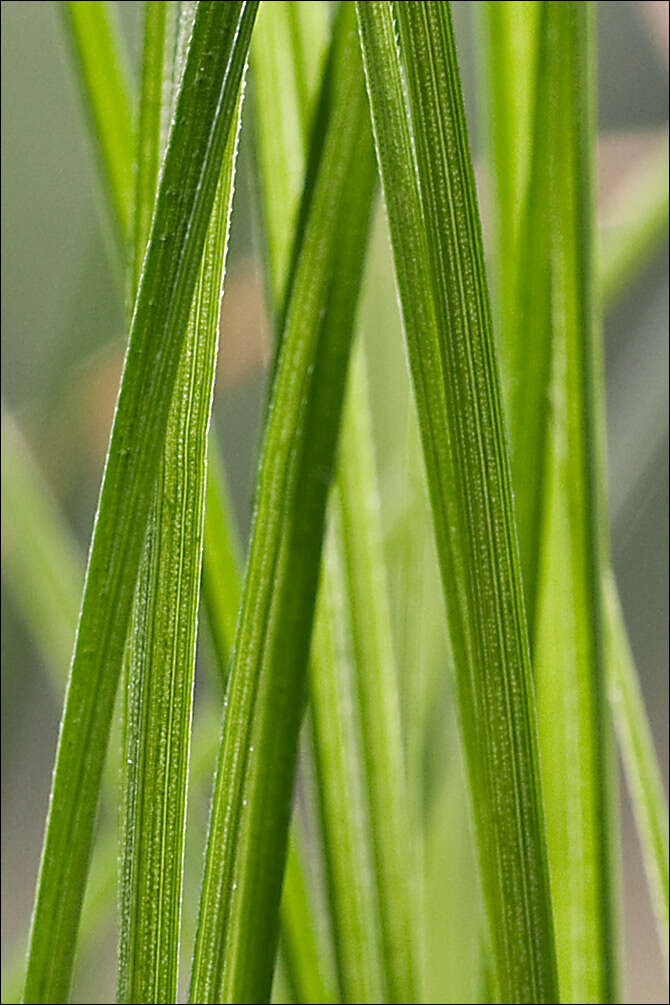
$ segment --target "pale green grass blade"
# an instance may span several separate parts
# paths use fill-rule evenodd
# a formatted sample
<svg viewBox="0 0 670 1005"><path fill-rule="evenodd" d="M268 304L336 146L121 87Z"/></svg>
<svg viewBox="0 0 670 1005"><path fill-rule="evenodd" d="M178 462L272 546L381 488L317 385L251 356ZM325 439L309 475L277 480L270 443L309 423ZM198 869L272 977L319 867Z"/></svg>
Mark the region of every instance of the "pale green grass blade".
<svg viewBox="0 0 670 1005"><path fill-rule="evenodd" d="M510 391L507 379L515 375L516 347L520 326L516 324L518 259L521 248L522 213L528 181L529 157L532 142L538 20L541 4L537 2L511 2L507 0L486 0L472 5L481 67L482 99L486 108L484 138L487 145L487 180L492 208L490 271L494 293L496 336L500 362L503 392L507 401ZM524 523L519 514L518 525Z"/></svg>
<svg viewBox="0 0 670 1005"><path fill-rule="evenodd" d="M542 536L534 653L561 994L563 1001L593 1002L618 1000L618 955L616 813L611 722L607 699L607 637L600 576L607 560L607 525L603 491L600 347L595 259L594 152L595 147L593 13L589 4L549 3L543 8L544 68L550 81L548 105L542 110L550 129L547 157L551 174L544 224L551 239L546 255L536 265L540 276L551 270L552 412L545 472ZM533 208L539 228L541 206Z"/></svg>
<svg viewBox="0 0 670 1005"><path fill-rule="evenodd" d="M125 267L131 238L133 211L133 183L132 162L135 142L130 101L132 88L114 5L110 3L80 0L61 4L68 35L75 54L73 62L77 70L84 99L83 104L92 127L90 133L94 139L104 190L114 209L112 217L116 241L121 251L121 260Z"/></svg>
<svg viewBox="0 0 670 1005"><path fill-rule="evenodd" d="M149 247L135 309L94 532L61 731L31 935L25 1000L61 1001L67 995L101 773L143 541L168 412L223 152L230 128L256 6L252 4L199 5L165 161ZM200 74L201 60L207 59L211 73Z"/></svg>
<svg viewBox="0 0 670 1005"><path fill-rule="evenodd" d="M456 673L460 714L489 927L501 997L510 1001L557 1001L556 968L533 697L508 466L473 180L448 5L418 3L393 5L407 73L403 79L390 6L379 3L357 4L378 155L392 239L397 280L421 430Z"/></svg>
<svg viewBox="0 0 670 1005"><path fill-rule="evenodd" d="M305 860L305 854L298 828L294 826L289 837L282 898L280 911L279 962L292 993L292 1001L306 1003L329 1003L337 1001L329 971L321 951L322 946L315 931L314 906L306 883L302 864Z"/></svg>
<svg viewBox="0 0 670 1005"><path fill-rule="evenodd" d="M640 163L617 191L614 203L609 207L601 228L599 248L599 279L603 309L607 309L636 274L667 235L668 227L668 139L666 135L655 150Z"/></svg>
<svg viewBox="0 0 670 1005"><path fill-rule="evenodd" d="M218 341L220 302L231 209L239 119L239 109L229 136L204 248L203 258L178 372L135 596L128 652L128 688L123 781L124 809L120 894L121 911L118 998L122 1002L177 1000L186 803L205 497L206 451ZM139 220L149 218L141 199L153 202L151 175L155 186L161 147L161 100L155 100L166 62L167 84L179 75L179 60L164 59L165 29L156 31L156 20L163 21L164 11L151 6L147 9L143 85L140 107L140 125L153 133L153 144L140 131L138 161L138 199L136 210ZM195 6L185 7L179 34L186 36Z"/></svg>
<svg viewBox="0 0 670 1005"><path fill-rule="evenodd" d="M360 722L369 832L371 836L386 988L386 1000L401 1002L415 999L412 893L414 876L408 818L410 805L406 788L397 674L392 646L392 634L380 524L380 503L377 491L365 359L361 350L353 356L339 451L336 493L342 530L337 544L343 553ZM346 797L338 811L346 812Z"/></svg>
<svg viewBox="0 0 670 1005"><path fill-rule="evenodd" d="M18 428L10 417L2 412L2 549L7 585L16 599L17 607L38 647L57 694L62 696L65 677L63 672L71 654L83 578L83 569L76 544L64 529L57 505L50 494Z"/></svg>
<svg viewBox="0 0 670 1005"><path fill-rule="evenodd" d="M298 737L305 697L305 680L328 485L330 480L375 173L365 97L352 9L343 6L329 79L330 114L311 197L290 300L264 440L251 542L235 646L212 810L190 1000L268 1000L277 935L277 918Z"/></svg>
<svg viewBox="0 0 670 1005"><path fill-rule="evenodd" d="M324 857L341 1001L377 1002L387 1000L378 909L374 879L374 861L370 838L372 822L365 797L365 774L358 704L356 675L346 577L341 550L342 531L340 507L335 492L329 505L329 531L326 539L318 611L314 632L312 664L310 668L310 705L314 756Z"/></svg>
<svg viewBox="0 0 670 1005"><path fill-rule="evenodd" d="M322 3L295 3L278 0L263 7L252 45L250 61L257 98L255 102L255 138L259 185L263 210L264 234L272 302L277 306L282 303L289 266L297 212L304 182L304 160L309 138L309 131L328 38L326 5Z"/></svg>
<svg viewBox="0 0 670 1005"><path fill-rule="evenodd" d="M132 224L133 245L132 250L131 289L133 299L138 286L151 225L161 158L167 141L167 122L172 98L169 73L163 71L174 62L175 37L177 28L175 4L154 0L148 0L144 9L143 43L135 163L135 183ZM126 156L132 159L132 151L127 151ZM115 212L112 204L109 211Z"/></svg>
<svg viewBox="0 0 670 1005"><path fill-rule="evenodd" d="M202 589L207 619L224 688L234 635L241 592L242 560L241 549L237 535L234 515L224 468L212 429L210 429L210 446L208 454L208 467L205 512Z"/></svg>
<svg viewBox="0 0 670 1005"><path fill-rule="evenodd" d="M624 624L615 582L611 575L603 578L609 637L609 688L624 766L643 849L643 856L659 930L659 936L667 961L668 947L668 811L656 752Z"/></svg>

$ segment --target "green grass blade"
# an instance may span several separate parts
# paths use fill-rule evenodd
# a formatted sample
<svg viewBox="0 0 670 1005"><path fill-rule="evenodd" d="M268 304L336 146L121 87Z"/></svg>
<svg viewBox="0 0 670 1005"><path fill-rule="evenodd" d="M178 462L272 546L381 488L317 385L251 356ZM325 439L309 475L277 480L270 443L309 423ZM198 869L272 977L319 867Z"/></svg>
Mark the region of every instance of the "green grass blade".
<svg viewBox="0 0 670 1005"><path fill-rule="evenodd" d="M124 827L121 858L121 912L118 1001L175 1001L177 996L186 803L205 495L205 461L217 349L221 290L230 217L239 120L239 109L224 154L222 173L214 203L172 403L136 591L129 643L127 712L124 765ZM140 118L143 127L153 132L153 144L140 132L137 217L147 219L141 196L152 202L151 174L155 184L161 146L160 123L163 100L156 101L157 82L148 78L150 69L162 82L165 30L156 31L156 20L163 21L163 11L147 8L145 58ZM169 83L178 74L178 67L170 65L165 73ZM186 8L189 20L194 8Z"/></svg>
<svg viewBox="0 0 670 1005"><path fill-rule="evenodd" d="M529 154L532 142L538 18L541 4L536 2L510 2L506 0L486 0L472 5L480 53L482 92L486 109L484 134L487 145L487 178L490 188L490 201L495 210L491 215L492 247L490 274L494 290L496 333L504 396L508 398L509 388L505 377L516 374L511 360L516 360L519 325L515 324L518 268L517 257L523 245L520 232L523 206L528 177ZM518 525L522 527L523 522L519 513Z"/></svg>
<svg viewBox="0 0 670 1005"><path fill-rule="evenodd" d="M362 351L354 354L340 444L336 485L341 524L338 546L343 552L352 639L365 780L365 790L374 865L375 890L377 894L387 1001L408 1002L416 998L411 895L414 875L408 818L409 802L406 785L398 688L398 675L392 647L392 633L380 525L380 504L376 482L365 361ZM338 809L346 813L346 797Z"/></svg>
<svg viewBox="0 0 670 1005"><path fill-rule="evenodd" d="M380 3L357 4L375 134L424 451L455 664L460 713L492 947L502 1001L556 1001L556 968L533 698L510 485L473 180L448 5L419 3L394 5L406 69L407 100L390 6Z"/></svg>
<svg viewBox="0 0 670 1005"><path fill-rule="evenodd" d="M522 342L510 362L509 386L525 389L510 396L510 426L518 513L542 514L544 482L536 476L544 470L545 431L566 423L564 379L560 374L552 387L550 369L537 363L543 341L546 361L554 340L552 326L556 324L561 353L561 321L552 315L547 280L555 266L552 221L568 217L554 190L564 188L568 166L562 158L568 133L554 110L570 88L569 74L563 74L564 60L546 10L541 15L540 49L537 70L534 147L512 151L512 157L527 157L531 163L525 211L526 250L515 256L513 248L500 246L495 255L510 271L509 282L519 290L516 341ZM590 774L562 769L570 763L563 752L570 747L576 757L596 742L588 720L594 715L589 689L578 686L587 658L574 629L575 617L565 618L574 601L575 587L564 556L569 552L567 516L562 516L563 532L558 531L559 503L552 502L556 556L543 559L554 602L548 612L545 595L540 623L547 652L538 652L540 661L553 667L547 686L544 771L557 804L548 812L559 831L549 840L562 877L557 889L557 925L559 946L562 942L574 1000L596 992L584 982L594 979L596 953L589 941L589 932L595 932L592 872L598 865L592 829L585 821L600 820L598 807L594 808ZM652 850L647 866L656 903L664 866L658 863L664 817L668 818L662 791L653 785L653 746L641 739L647 732L642 706L633 697L639 690L618 607L610 595L615 588L610 574L605 570L608 632L611 639L608 661L610 677L625 668L627 679L618 687L610 685L610 694L621 694L614 706L637 818L641 822L643 846ZM604 230L608 242L600 248L601 295L604 307L649 252L667 224L667 142L634 170L611 209ZM490 52L498 105L526 101L510 80L498 74L498 62ZM536 520L520 519L522 556L538 555ZM553 476L563 491L573 485L573 502L563 501L563 512L583 507L571 472ZM524 575L529 611L535 612L537 571L524 562ZM492 143L496 174L504 174L508 163ZM556 408L530 408L528 400L554 402ZM566 710L564 717L556 714L559 690ZM495 3L484 8L493 26ZM553 457L568 454L564 445L554 449ZM580 262L573 267L576 276L585 274ZM517 264L518 276L513 276L511 262ZM560 667L555 653L562 653ZM548 625L554 619L553 635Z"/></svg>
<svg viewBox="0 0 670 1005"><path fill-rule="evenodd" d="M139 151L135 189L133 284L139 281L152 214L157 175L169 125L174 75L172 65L178 53L177 20L172 4L150 2L145 6L142 90L138 133ZM225 473L210 429L204 536L202 590L216 657L216 666L224 689L240 597L241 561L239 544L225 479ZM289 960L297 1001L329 1001L334 997L325 986L321 970L314 970L310 961L318 957L313 924L308 926L299 855L291 854L287 864L282 905L283 953ZM324 47L318 43L318 33L325 30L325 19L301 8L299 14L290 13L293 43L311 82L321 65L314 59ZM109 213L114 218L116 205L108 200ZM117 101L127 100L125 93L117 92ZM132 150L122 151L127 155L130 169ZM273 5L267 5L265 11L272 17ZM95 120L91 115L88 122L95 128ZM297 918L301 924L291 924Z"/></svg>
<svg viewBox="0 0 670 1005"><path fill-rule="evenodd" d="M131 633L129 679L129 715L126 732L125 785L125 835L121 892L121 943L118 999L128 1001L176 1001L184 832L204 509L206 444L212 396L218 332L220 294L230 210L238 128L231 132L205 248L202 268L188 330L185 353L180 364L144 556L139 575Z"/></svg>
<svg viewBox="0 0 670 1005"><path fill-rule="evenodd" d="M609 638L609 687L623 761L643 850L643 856L659 930L660 941L667 958L668 950L668 811L657 757L624 623L614 579L610 574L603 579Z"/></svg>
<svg viewBox="0 0 670 1005"><path fill-rule="evenodd" d="M144 535L185 330L224 149L229 133L256 5L234 4L199 6L165 160L152 231L132 324L93 538L62 724L32 927L25 1000L60 1001L67 995L102 767ZM202 76L199 65L207 58L210 72Z"/></svg>
<svg viewBox="0 0 670 1005"><path fill-rule="evenodd" d="M222 684L224 690L227 677L227 672L234 635L241 592L242 565L241 550L236 532L235 520L224 468L217 445L213 439L213 430L210 428L210 448L208 454L208 467L205 512L202 589L208 625L211 634Z"/></svg>
<svg viewBox="0 0 670 1005"><path fill-rule="evenodd" d="M60 4L68 36L75 55L73 62L78 72L84 107L92 127L90 133L94 139L104 191L113 208L112 220L116 242L121 252L121 260L125 267L131 239L133 208L133 183L132 162L135 142L130 101L132 88L113 3L80 1Z"/></svg>
<svg viewBox="0 0 670 1005"><path fill-rule="evenodd" d="M321 945L315 933L314 918L314 906L306 883L302 864L305 860L305 852L298 828L294 827L289 838L281 907L280 948L279 961L292 992L292 1001L304 1003L329 1003L337 1001L332 984L332 980L321 951Z"/></svg>
<svg viewBox="0 0 670 1005"><path fill-rule="evenodd" d="M328 35L326 6L322 3L295 3L278 0L263 7L252 46L250 59L255 91L255 137L258 180L263 210L264 238L272 299L275 305L282 304L290 259L295 220L304 182L304 160Z"/></svg>
<svg viewBox="0 0 670 1005"><path fill-rule="evenodd" d="M617 863L615 842L614 768L610 716L607 704L607 639L600 577L607 556L600 404L601 376L594 237L593 156L595 146L593 12L589 4L549 3L543 8L546 66L551 82L548 104L542 111L551 129L547 154L552 172L544 224L550 234L552 374L551 395L551 430L545 469L544 509L534 653L554 901L561 995L563 1001L614 1001L618 998ZM536 265L544 276L548 256Z"/></svg>
<svg viewBox="0 0 670 1005"><path fill-rule="evenodd" d="M277 918L299 728L304 704L306 672L328 485L330 480L375 172L352 10L344 6L336 36L331 75L330 112L290 300L264 440L252 534L234 654L213 803L190 998L194 1001L263 1001L269 997L276 940Z"/></svg>
<svg viewBox="0 0 670 1005"><path fill-rule="evenodd" d="M161 158L167 141L166 122L171 105L171 75L167 70L173 63L176 28L176 5L158 0L147 0L144 11L143 48L135 164L135 187L133 209L133 234L131 285L133 298L138 286L151 225Z"/></svg>
<svg viewBox="0 0 670 1005"><path fill-rule="evenodd" d="M330 912L341 997L343 1001L374 1002L387 1000L378 907L374 879L374 854L370 838L372 824L366 799L364 750L362 744L348 591L341 547L342 523L339 500L331 497L329 509L329 530L326 540L317 618L315 622L312 665L310 669L310 705L314 759Z"/></svg>
<svg viewBox="0 0 670 1005"><path fill-rule="evenodd" d="M357 352L350 376L350 388L340 440L336 499L331 499L331 517L336 529L329 536L310 672L312 731L324 850L340 984L347 1001L410 1000L414 997L408 863L410 855L399 708L380 540L379 518L363 355ZM267 39L259 30L253 64L256 88L256 133L271 286L275 289L284 281L289 263L280 246L295 220L295 196L287 186L279 193L282 180L298 175L304 161L297 127L309 125L309 83L300 54L318 54L325 27L325 10L312 26L296 24L296 13L310 5L277 5L272 10ZM294 59L284 65L277 41L282 34L294 44ZM277 119L298 124L291 138L275 128ZM303 99L301 82L308 92Z"/></svg>

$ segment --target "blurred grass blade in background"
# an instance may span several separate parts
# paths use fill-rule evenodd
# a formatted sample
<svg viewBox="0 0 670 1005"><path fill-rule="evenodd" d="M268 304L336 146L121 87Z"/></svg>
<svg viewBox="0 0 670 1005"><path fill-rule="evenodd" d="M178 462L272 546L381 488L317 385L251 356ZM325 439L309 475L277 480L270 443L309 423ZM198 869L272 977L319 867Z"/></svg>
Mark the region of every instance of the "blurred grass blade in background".
<svg viewBox="0 0 670 1005"><path fill-rule="evenodd" d="M146 524L180 354L222 158L232 120L255 11L255 4L199 5L167 151L150 242L134 315L96 520L61 731L31 935L24 1000L61 1001L67 993L89 855L100 778ZM211 73L202 76L198 68L207 56Z"/></svg>
<svg viewBox="0 0 670 1005"><path fill-rule="evenodd" d="M668 132L658 142L657 147L638 163L617 188L610 205L606 206L601 228L599 247L599 280L603 309L607 309L645 264L652 253L667 236L669 200L668 191Z"/></svg>
<svg viewBox="0 0 670 1005"><path fill-rule="evenodd" d="M112 223L117 225L117 241L126 253L130 250L128 244L132 226L133 204L133 178L129 153L135 146L130 98L132 87L124 49L121 43L115 4L87 0L60 4L69 38L75 54L73 64L78 70L83 97L83 106L92 123L91 134L96 137L101 176L107 195L114 207ZM122 262L125 267L125 253Z"/></svg>
<svg viewBox="0 0 670 1005"><path fill-rule="evenodd" d="M277 917L298 736L305 699L305 679L328 488L333 462L375 173L367 110L352 9L344 5L338 19L320 113L330 112L324 137L319 135L320 155L311 162L316 181L309 186L304 235L298 254L269 411L257 484L255 512L213 800L190 997L192 1001L266 1000L270 992L277 931Z"/></svg>
<svg viewBox="0 0 670 1005"><path fill-rule="evenodd" d="M389 4L357 4L372 114L424 451L456 673L461 726L478 839L481 874L499 995L505 1001L557 1001L556 968L534 708L509 475L473 179L448 5L418 2L392 5L399 29L399 51Z"/></svg>
<svg viewBox="0 0 670 1005"><path fill-rule="evenodd" d="M3 559L7 584L13 594L44 660L45 666L52 675L56 692L62 701L64 670L70 657L84 572L75 542L62 529L62 520L55 501L47 489L42 476L15 422L3 411L2 418L2 459L1 474L3 537Z"/></svg>
<svg viewBox="0 0 670 1005"><path fill-rule="evenodd" d="M609 686L621 752L643 850L643 856L658 926L660 943L668 961L668 814L659 765L635 667L626 632L615 582L610 572L604 579L605 600L609 638L608 656L610 669Z"/></svg>

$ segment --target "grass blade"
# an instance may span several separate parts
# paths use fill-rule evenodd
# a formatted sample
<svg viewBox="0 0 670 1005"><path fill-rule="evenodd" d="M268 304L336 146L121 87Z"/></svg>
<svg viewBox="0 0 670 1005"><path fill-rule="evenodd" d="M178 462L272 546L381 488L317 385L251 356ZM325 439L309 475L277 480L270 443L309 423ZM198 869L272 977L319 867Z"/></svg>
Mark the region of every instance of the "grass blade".
<svg viewBox="0 0 670 1005"><path fill-rule="evenodd" d="M251 66L257 98L254 103L256 157L263 214L264 240L272 301L276 306L282 303L290 261L291 247L304 179L304 161L328 36L326 6L322 3L295 3L277 0L264 6L251 51Z"/></svg>
<svg viewBox="0 0 670 1005"><path fill-rule="evenodd" d="M365 792L373 856L375 888L378 904L387 1001L407 1001L416 998L411 897L413 873L408 820L409 802L406 787L397 673L392 646L392 633L381 538L379 503L376 481L364 354L360 350L353 357L340 445L336 485L342 532L338 544L343 554L353 651L365 780ZM337 809L346 813L346 797Z"/></svg>
<svg viewBox="0 0 670 1005"><path fill-rule="evenodd" d="M609 687L623 761L643 850L643 856L659 931L659 936L667 961L668 945L668 811L657 757L624 623L615 582L611 575L604 578L604 588L609 638Z"/></svg>
<svg viewBox="0 0 670 1005"><path fill-rule="evenodd" d="M255 11L255 4L199 5L164 166L150 242L132 324L94 532L62 724L31 935L25 1001L60 1001L67 995L104 755L143 541L175 377L224 148L228 136ZM208 59L210 74L200 74L202 59Z"/></svg>
<svg viewBox="0 0 670 1005"><path fill-rule="evenodd" d="M551 275L551 306L548 335L552 345L551 424L546 463L535 644L535 665L554 900L561 995L564 1001L617 1001L616 847L614 843L613 753L606 690L607 658L601 575L607 556L601 449L600 374L594 246L593 153L594 146L592 12L589 5L548 3L542 10L543 64L550 83L548 100L541 112L549 126L548 158L551 177L543 222L551 239L536 267ZM532 208L537 227L543 227L540 205Z"/></svg>
<svg viewBox="0 0 670 1005"><path fill-rule="evenodd" d="M374 1002L386 1000L385 977L374 876L373 850L369 839L371 822L365 797L365 774L356 689L355 659L352 647L348 593L340 546L342 531L340 510L331 496L317 619L315 623L312 665L310 669L310 704L314 760L330 912L341 999L345 1001Z"/></svg>
<svg viewBox="0 0 670 1005"><path fill-rule="evenodd" d="M310 674L313 749L318 786L323 845L341 990L347 1001L410 1000L415 996L413 987L408 862L410 858L400 720L381 543L363 350L354 354L339 450L337 489L330 501L331 524L318 608ZM276 289L286 280L288 236L296 217L295 194L285 181L301 174L303 162L298 125L309 125L309 77L304 81L306 55L318 53L325 26L325 11L319 16L312 5L314 25L296 25L296 5L274 5L267 38L258 33L253 65L256 88L256 134L271 286ZM296 49L287 66L277 53L281 36ZM292 137L274 128L277 119L297 124ZM285 81L278 95L277 80Z"/></svg>
<svg viewBox="0 0 670 1005"><path fill-rule="evenodd" d="M152 214L157 174L167 136L176 75L173 64L183 48L186 21L182 18L179 40L174 5L149 1L145 8L143 71L138 133L139 151L136 179L133 268L132 284L139 281ZM221 683L225 687L240 595L240 550L223 468L214 442L209 443L203 557L202 590ZM316 947L314 926L309 924L299 855L294 851L287 860L281 918L285 929L282 940L284 956L289 959L296 1001L329 1001L334 997L326 988L323 967L315 970L309 962L321 955ZM299 15L289 15L295 31L304 30L292 39L311 81L319 67L314 57L323 47L314 44L325 27L325 20L301 9ZM182 5L184 15L191 17L195 4ZM272 17L273 6L267 5L263 22ZM131 172L131 149L123 150ZM109 212L114 217L116 210L115 203L108 201ZM194 744L208 744L196 732ZM117 92L116 101L128 100L124 93ZM89 122L95 129L95 119L91 116Z"/></svg>
<svg viewBox="0 0 670 1005"><path fill-rule="evenodd" d="M486 0L472 6L480 50L482 91L487 109L485 139L488 149L487 163L492 204L495 208L492 218L492 245L495 251L490 257L495 309L496 331L503 390L506 400L510 392L506 378L515 375L517 333L524 328L516 322L519 267L517 257L522 247L521 224L533 132L538 18L541 4L536 2L510 2L506 0ZM518 525L523 527L523 520L518 512Z"/></svg>
<svg viewBox="0 0 670 1005"><path fill-rule="evenodd" d="M260 466L255 512L214 793L190 1000L256 1001L268 999L274 958L278 910L298 735L304 703L306 670L326 504L342 400L349 347L374 180L374 158L369 144L366 104L352 12L346 5L342 10L329 79L330 116L311 199L284 330Z"/></svg>
<svg viewBox="0 0 670 1005"><path fill-rule="evenodd" d="M588 663L583 636L580 643L574 616L565 617L575 604L574 576L568 572L565 557L569 550L567 512L573 527L584 504L579 488L579 471L554 475L555 495L572 489L572 501L563 500L563 537L558 541L559 503L552 502L556 555L543 561L551 590L546 589L539 621L546 649L537 653L542 669L553 666L547 685L544 771L548 798L555 792L557 802L548 814L558 829L553 837L550 829L550 850L554 849L554 868L564 878L557 883L557 938L563 949L564 991L576 1000L599 993L594 987L598 954L588 938L598 930L592 873L601 866L592 830L604 825L587 767L582 773L564 769L566 748L583 760L586 746L592 751L598 737L588 722L595 716L590 688L577 685ZM570 198L565 155L567 129L556 109L571 99L578 108L581 95L570 99L571 78L548 10L542 10L534 143L531 149L513 151L512 157L529 157L531 165L525 212L528 254L515 258L511 248L499 247L495 258L518 263L519 275L508 280L520 290L516 341L523 341L523 348L509 364L515 381L535 395L535 400L555 403L543 411L528 409L528 394L512 396L510 422L512 448L515 455L515 489L520 511L542 513L544 483L528 472L544 470L544 448L538 436L533 451L528 428L547 429L564 445L553 448L553 463L572 455L567 443L567 399L576 400L568 385L576 380L575 373L561 374L565 351L562 320L551 313L546 281L566 257L556 253L552 237L554 221L569 218L569 208L559 200ZM658 773L639 695L611 573L603 567L609 639L608 672L623 754L644 847L651 850L647 867L657 908L667 866L662 859L664 825L667 833L667 812L662 790L654 780ZM633 173L612 214L620 225L607 224L608 246L601 246L601 295L605 304L653 245L654 237L667 223L667 149L665 144ZM519 356L532 357L529 346L544 344L547 355L556 341L559 354L553 386L550 368L533 364L520 371ZM521 99L512 84L497 73L495 80L498 103L513 104ZM535 522L520 520L522 555L538 553L529 538L529 526L536 530ZM534 613L536 569L530 569L526 581L529 610ZM577 286L587 272L581 260L572 266ZM494 147L497 174L504 174L508 167ZM566 705L564 717L556 714L559 694ZM496 5L484 5L488 19ZM495 59L490 72L498 73ZM559 652L564 663L556 667ZM584 428L582 438L592 435Z"/></svg>
<svg viewBox="0 0 670 1005"><path fill-rule="evenodd" d="M64 682L63 669L70 658L83 577L80 558L74 541L64 530L58 509L18 428L12 419L3 412L2 421L2 461L1 472L3 543L3 559L9 588L38 648L57 694L62 697Z"/></svg>
<svg viewBox="0 0 670 1005"><path fill-rule="evenodd" d="M132 152L134 148L134 135L130 99L132 89L114 6L106 2L79 1L60 4L68 36L75 55L73 62L78 71L84 108L91 122L90 134L94 138L103 186L108 200L113 206L112 222L116 242L121 251L121 261L125 267L130 244L133 208Z"/></svg>
<svg viewBox="0 0 670 1005"><path fill-rule="evenodd" d="M380 3L357 4L374 127L424 451L456 673L460 715L478 841L483 888L501 998L512 1001L556 1001L556 968L533 699L511 494L474 189L448 5L420 3L394 5L406 67L407 100L390 6Z"/></svg>
<svg viewBox="0 0 670 1005"><path fill-rule="evenodd" d="M180 364L145 551L138 581L131 634L129 678L129 717L126 733L126 810L121 907L120 1001L176 1001L184 832L204 508L206 442L212 397L217 343L220 296L238 130L234 127L224 159L224 170L213 209L184 355Z"/></svg>
<svg viewBox="0 0 670 1005"><path fill-rule="evenodd" d="M124 828L121 855L119 1001L175 1001L177 996L186 806L205 495L205 462L218 340L220 302L231 207L240 110L229 136L204 248L203 258L176 382L136 590L129 642L127 711L124 766ZM156 91L171 91L170 82L178 77L180 59L166 70L167 87L160 88L164 62L172 64L171 53L165 53L165 11L150 4L146 18L145 57L140 117L141 127L153 132L153 143L140 131L138 164L137 245L142 241L141 222L151 218L143 202L153 201L151 174L155 185L161 147L161 109L171 98L156 101ZM184 11L179 34L185 38L195 9L193 4Z"/></svg>

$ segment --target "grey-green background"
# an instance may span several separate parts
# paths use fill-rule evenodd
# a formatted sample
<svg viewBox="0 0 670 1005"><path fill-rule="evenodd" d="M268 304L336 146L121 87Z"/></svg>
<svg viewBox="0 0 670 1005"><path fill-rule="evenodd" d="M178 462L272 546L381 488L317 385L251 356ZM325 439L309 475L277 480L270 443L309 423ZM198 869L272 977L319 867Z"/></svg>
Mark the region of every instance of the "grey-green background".
<svg viewBox="0 0 670 1005"><path fill-rule="evenodd" d="M19 423L83 549L89 537L123 350L123 315L104 232L98 194L56 6L45 2L2 2L2 404ZM668 533L668 337L667 250L661 247L605 322L610 490L614 558L627 622L664 771L668 748ZM3 579L2 604L2 956L8 958L28 926L58 724L59 704L52 696L42 664ZM216 415L242 527L247 527L263 379L265 326L258 262L255 252L249 148L243 139L225 306L226 338L217 386ZM667 4L599 3L599 89L601 129L610 135L602 153L610 174L622 170L634 154L668 125ZM630 807L624 796L623 831L627 1001L667 1002L663 964L657 944ZM388 364L373 379L382 488L386 500L394 491L393 444L403 437L394 424L396 391ZM469 4L454 4L473 143L477 149L476 84ZM90 974L92 1000L109 1001L113 946L100 946L100 974ZM135 57L139 3L120 3L123 28ZM380 290L380 318L395 314L390 285ZM401 352L396 320L392 320L390 358L397 360Z"/></svg>

